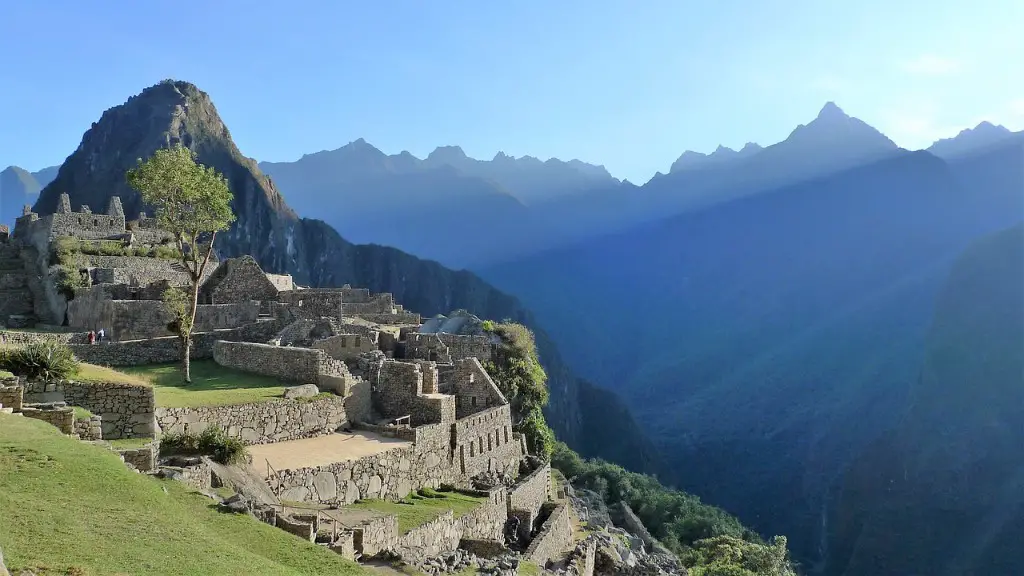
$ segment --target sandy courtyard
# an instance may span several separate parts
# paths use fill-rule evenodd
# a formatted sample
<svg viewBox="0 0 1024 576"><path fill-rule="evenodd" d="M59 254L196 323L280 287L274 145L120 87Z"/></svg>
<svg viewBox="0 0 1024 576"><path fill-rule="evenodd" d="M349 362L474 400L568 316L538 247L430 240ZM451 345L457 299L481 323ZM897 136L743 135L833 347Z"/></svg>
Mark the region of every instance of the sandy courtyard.
<svg viewBox="0 0 1024 576"><path fill-rule="evenodd" d="M249 446L248 451L252 458L252 467L261 477L268 477L267 461L276 471L313 467L356 459L398 448L411 446L413 442L384 437L370 432L357 432L353 433L338 433L312 438Z"/></svg>

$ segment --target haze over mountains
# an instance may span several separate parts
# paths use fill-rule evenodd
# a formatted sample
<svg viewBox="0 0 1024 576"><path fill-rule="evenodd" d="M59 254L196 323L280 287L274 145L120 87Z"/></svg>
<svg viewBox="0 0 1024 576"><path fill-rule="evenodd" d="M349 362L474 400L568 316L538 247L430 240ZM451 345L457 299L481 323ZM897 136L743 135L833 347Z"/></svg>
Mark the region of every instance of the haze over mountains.
<svg viewBox="0 0 1024 576"><path fill-rule="evenodd" d="M685 152L669 171L640 186L605 179L592 187L527 202L495 179L464 209L458 200L425 208L420 204L403 239L386 230L367 230L366 241L400 241L412 252L455 265L468 264L497 285L522 298L561 345L569 364L584 377L619 393L669 461L669 478L712 502L725 506L765 533L786 533L798 558L818 573L855 575L858 558L830 551L839 545L831 533L850 523L846 510L871 502L853 502L844 470L870 451L877 439L901 420L922 370L936 301L959 254L976 239L1024 219L1024 137L986 123L916 153L900 148L883 134L828 102L811 122L796 128L785 141L763 148L752 144L738 151L721 148L708 156ZM438 240L461 226L486 232L467 247ZM404 191L430 195L421 172L405 172ZM339 211L354 192L380 199L370 186L335 192ZM453 165L462 155L444 150L454 180L474 178ZM873 542L899 539L882 524L873 525ZM875 550L866 546L857 557L868 558ZM925 529L908 520L903 529ZM933 503L922 500L923 518Z"/></svg>
<svg viewBox="0 0 1024 576"><path fill-rule="evenodd" d="M471 160L456 146L440 147L422 160L406 152L389 156L361 139L336 150L307 155L295 162L262 162L259 167L272 178L300 214L318 216L358 241L391 245L454 267L480 267L627 228L760 190L782 186L895 155L909 154L880 132L846 113L829 101L812 121L795 128L786 140L764 148L751 142L738 151L722 147L708 155L685 151L666 174L658 174L641 187L612 177L604 168L578 161L540 160L529 157L515 159L500 153L491 160ZM950 141L936 142L936 154L952 155L1000 140L985 124ZM479 241L468 244L459 239L467 232L483 234Z"/></svg>
<svg viewBox="0 0 1024 576"><path fill-rule="evenodd" d="M0 172L0 223L13 227L15 218L22 215L23 206L34 204L40 192L55 176L59 167L55 166L31 173L24 169L16 166L10 166Z"/></svg>
<svg viewBox="0 0 1024 576"><path fill-rule="evenodd" d="M491 318L512 317L539 327L538 340L552 376L552 421L563 439L595 441L581 450L660 475L735 513L765 534L786 533L797 557L811 573L842 576L905 574L910 566L938 575L946 564L920 561L948 551L959 573L1024 573L1024 553L1010 545L1024 516L1015 497L975 499L975 492L1009 493L1024 467L1024 431L1014 424L1024 378L1009 350L1018 344L1011 287L1022 282L1009 246L1024 215L1024 135L985 123L917 152L901 149L885 135L828 102L814 118L777 144L682 154L669 171L638 187L588 163L497 155L491 160L469 159L458 146L440 147L422 160L406 152L389 156L360 139L338 149L307 155L295 162L256 163L241 156L205 94L185 83L160 84L104 115L40 197L37 208L51 210L59 191L71 191L74 204L102 205L111 193L127 194L126 211L141 208L123 184L124 163L161 145L164 132L189 145L231 180L241 223L222 240L225 254L253 252L265 266L319 286L347 282L392 292L408 308L434 314L462 306ZM392 246L451 267L470 267L501 292L468 271L458 273L389 248L352 245L347 240ZM661 453L655 454L618 400L622 398ZM968 531L931 529L963 518ZM895 492L888 492L902 465L908 475ZM114 125L140 127L110 140ZM85 160L93 156L111 160L94 171ZM999 368L984 363L988 351L999 352ZM1005 400L1011 405L991 419L991 407ZM943 355L964 360L955 366L941 362ZM176 105L189 109L183 118L172 114ZM975 537L951 549L951 540Z"/></svg>

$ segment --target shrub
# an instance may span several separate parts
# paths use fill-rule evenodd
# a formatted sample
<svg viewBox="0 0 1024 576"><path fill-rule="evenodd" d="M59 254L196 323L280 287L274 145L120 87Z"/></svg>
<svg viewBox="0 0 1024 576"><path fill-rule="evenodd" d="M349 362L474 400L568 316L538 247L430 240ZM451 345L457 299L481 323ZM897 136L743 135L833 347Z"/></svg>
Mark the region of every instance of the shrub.
<svg viewBox="0 0 1024 576"><path fill-rule="evenodd" d="M6 348L0 351L0 368L19 376L25 376L32 379L41 379L48 380L68 378L78 370L79 362L69 347L52 339L48 339L17 348Z"/></svg>
<svg viewBox="0 0 1024 576"><path fill-rule="evenodd" d="M153 247L143 245L127 246L122 241L100 240L83 240L71 237L57 237L52 243L52 253L51 264L70 264L79 254L90 255L115 256L134 256L176 260L180 260L180 251L176 245L164 243Z"/></svg>
<svg viewBox="0 0 1024 576"><path fill-rule="evenodd" d="M88 282L85 276L81 272L75 258L71 257L67 262L59 266L54 277L54 286L58 292L68 300L73 299L77 290L88 286Z"/></svg>
<svg viewBox="0 0 1024 576"><path fill-rule="evenodd" d="M186 432L182 433L171 433L162 437L160 445L161 455L181 454L186 455L205 455L222 464L234 464L243 462L247 454L244 444L236 438L228 437L220 427L210 426L198 435Z"/></svg>

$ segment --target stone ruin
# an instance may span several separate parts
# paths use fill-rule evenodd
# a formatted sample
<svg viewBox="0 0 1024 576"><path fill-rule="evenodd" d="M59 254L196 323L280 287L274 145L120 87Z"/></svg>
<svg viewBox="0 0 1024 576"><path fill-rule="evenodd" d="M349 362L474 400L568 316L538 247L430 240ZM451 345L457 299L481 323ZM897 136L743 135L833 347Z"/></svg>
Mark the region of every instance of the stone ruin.
<svg viewBox="0 0 1024 576"><path fill-rule="evenodd" d="M253 257L212 260L199 292L193 354L236 370L271 376L292 385L281 400L229 407L160 408L152 397L128 389L119 397L78 382L43 388L21 381L8 388L23 388L29 399L63 401L73 390L75 406L95 406L103 416L80 426L60 420L60 426L90 436L112 437L200 430L215 424L247 444L266 469L262 516L275 524L316 541L317 533L307 521L283 511L281 500L340 507L365 498L400 499L423 488L457 487L486 497L486 505L464 519L443 516L440 524L399 538L386 519L374 517L335 529L330 546L351 557L390 553L420 557L456 549L464 541L481 549L519 549L539 562L567 549L564 511L552 506L550 467L530 460L524 436L513 431L510 404L481 364L491 359L497 341L479 328L480 320L463 312L426 321L395 302L391 294L350 287L308 288L296 285L290 275L265 273ZM171 238L144 215L127 222L119 197L112 199L105 213L93 213L85 205L75 212L64 193L54 214L43 216L28 211L18 220L13 234L0 237L0 321L11 328L28 325L59 330L81 360L113 367L176 361L182 352L161 297L167 288L189 284L180 262L156 254ZM340 452L358 445L364 452L327 461L273 466L302 448L289 444L316 438L338 439ZM99 243L106 248L75 254L74 270L82 280L69 295L56 290L56 276L67 271L67 262L54 263L54 244L63 238ZM88 345L83 333L103 329L106 340ZM12 341L25 336L11 332L2 336ZM266 506L279 507L282 513L267 514ZM211 476L187 471L188 479Z"/></svg>

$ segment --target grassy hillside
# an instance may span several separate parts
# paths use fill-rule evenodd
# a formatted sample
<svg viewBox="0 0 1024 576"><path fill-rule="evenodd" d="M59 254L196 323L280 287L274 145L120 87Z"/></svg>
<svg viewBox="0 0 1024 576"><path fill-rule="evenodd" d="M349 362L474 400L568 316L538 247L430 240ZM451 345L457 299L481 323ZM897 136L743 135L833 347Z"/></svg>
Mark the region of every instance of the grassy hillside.
<svg viewBox="0 0 1024 576"><path fill-rule="evenodd" d="M347 575L364 574L363 569L335 554L246 516L218 512L209 499L190 492L184 485L171 481L161 481L130 471L112 452L62 436L52 426L36 420L0 415L0 545L9 569L44 568L41 574L91 576L114 574L207 575Z"/></svg>

